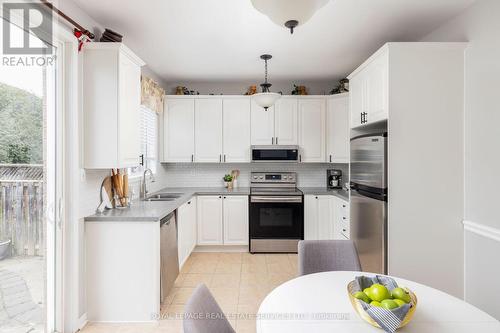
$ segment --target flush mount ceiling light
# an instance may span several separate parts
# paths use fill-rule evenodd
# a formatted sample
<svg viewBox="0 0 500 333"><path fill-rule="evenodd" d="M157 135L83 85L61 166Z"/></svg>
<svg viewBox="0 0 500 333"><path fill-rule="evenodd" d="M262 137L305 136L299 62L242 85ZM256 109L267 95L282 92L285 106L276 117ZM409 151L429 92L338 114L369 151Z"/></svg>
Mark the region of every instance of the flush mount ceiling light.
<svg viewBox="0 0 500 333"><path fill-rule="evenodd" d="M267 16L275 23L280 26L284 26L289 29L293 35L294 28L305 23L322 7L330 0L251 0L252 4L258 11Z"/></svg>
<svg viewBox="0 0 500 333"><path fill-rule="evenodd" d="M259 57L265 61L265 82L259 85L262 87L262 93L252 95L253 100L260 106L264 108L267 111L269 107L272 107L275 103L281 96L280 94L270 92L271 83L268 83L268 78L267 61L273 57L268 54L264 54Z"/></svg>

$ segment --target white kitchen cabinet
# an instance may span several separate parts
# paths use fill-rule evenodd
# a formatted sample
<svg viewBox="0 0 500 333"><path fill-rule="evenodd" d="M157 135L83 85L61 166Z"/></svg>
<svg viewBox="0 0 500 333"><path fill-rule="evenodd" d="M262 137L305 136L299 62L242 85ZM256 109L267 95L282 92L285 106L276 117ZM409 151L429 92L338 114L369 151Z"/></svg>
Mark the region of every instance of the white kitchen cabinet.
<svg viewBox="0 0 500 333"><path fill-rule="evenodd" d="M224 245L248 245L249 238L248 211L248 196L223 196L223 219L224 241Z"/></svg>
<svg viewBox="0 0 500 333"><path fill-rule="evenodd" d="M301 150L300 157L301 162L326 162L326 127L325 125L326 121L325 98L305 98L298 101L299 127L299 145Z"/></svg>
<svg viewBox="0 0 500 333"><path fill-rule="evenodd" d="M97 169L132 167L139 165L140 148L139 143L139 125L140 91L140 83L141 67L145 63L122 43L90 43L83 51L83 84L82 93L85 97L83 101L84 133L84 168Z"/></svg>
<svg viewBox="0 0 500 333"><path fill-rule="evenodd" d="M298 99L295 97L284 96L278 100L275 106L274 119L274 144L283 145L298 145Z"/></svg>
<svg viewBox="0 0 500 333"><path fill-rule="evenodd" d="M318 240L349 239L349 202L331 195L305 195L304 216L304 240Z"/></svg>
<svg viewBox="0 0 500 333"><path fill-rule="evenodd" d="M245 163L250 162L250 138L251 134L250 131L251 111L249 98L232 98L228 97L223 100L223 162L230 163Z"/></svg>
<svg viewBox="0 0 500 333"><path fill-rule="evenodd" d="M333 230L333 235L334 235L333 239L349 239L350 237L349 203L350 202L337 197L333 197L333 215L334 219Z"/></svg>
<svg viewBox="0 0 500 333"><path fill-rule="evenodd" d="M190 255L197 243L197 210L196 206L197 200L195 196L187 202L178 208L177 213L178 241L178 245L179 267L183 268L182 267L185 262Z"/></svg>
<svg viewBox="0 0 500 333"><path fill-rule="evenodd" d="M388 52L386 48L382 48L349 76L350 82L351 127L354 128L363 125L387 119L388 115L388 86L389 64Z"/></svg>
<svg viewBox="0 0 500 333"><path fill-rule="evenodd" d="M195 144L194 161L201 163L218 163L222 162L222 124L223 120L222 113L222 99L213 99L195 99Z"/></svg>
<svg viewBox="0 0 500 333"><path fill-rule="evenodd" d="M223 245L223 223L222 196L214 195L208 196L198 196L197 201L197 224L198 226L197 245Z"/></svg>
<svg viewBox="0 0 500 333"><path fill-rule="evenodd" d="M267 111L263 108L258 105L252 100L251 103L251 145L269 145L274 144L274 107L270 107Z"/></svg>
<svg viewBox="0 0 500 333"><path fill-rule="evenodd" d="M164 117L163 115L164 125L164 147L163 162L194 162L194 140L195 136L194 129L195 120L194 99L177 99L174 98L165 100Z"/></svg>
<svg viewBox="0 0 500 333"><path fill-rule="evenodd" d="M350 138L349 113L349 99L348 94L340 94L338 95L333 95L327 99L327 154L327 162L334 163L349 163L350 150L349 147Z"/></svg>
<svg viewBox="0 0 500 333"><path fill-rule="evenodd" d="M199 196L197 199L197 228L198 232L197 237L197 245L222 245L223 243L222 224L223 214L221 202L221 196L215 195L216 196L211 195L209 196Z"/></svg>
<svg viewBox="0 0 500 333"><path fill-rule="evenodd" d="M329 195L305 195L304 216L304 240L321 240L334 239L334 222L333 201L333 197Z"/></svg>

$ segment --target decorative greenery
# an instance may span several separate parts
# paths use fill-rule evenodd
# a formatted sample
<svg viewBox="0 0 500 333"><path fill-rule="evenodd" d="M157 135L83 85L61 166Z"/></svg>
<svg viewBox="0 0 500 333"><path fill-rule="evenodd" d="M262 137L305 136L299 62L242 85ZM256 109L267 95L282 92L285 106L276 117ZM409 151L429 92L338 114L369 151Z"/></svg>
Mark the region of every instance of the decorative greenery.
<svg viewBox="0 0 500 333"><path fill-rule="evenodd" d="M41 98L24 90L4 84L0 83L0 163L43 164L43 102Z"/></svg>
<svg viewBox="0 0 500 333"><path fill-rule="evenodd" d="M234 179L233 178L230 174L226 174L223 178L224 181L226 182L230 182Z"/></svg>

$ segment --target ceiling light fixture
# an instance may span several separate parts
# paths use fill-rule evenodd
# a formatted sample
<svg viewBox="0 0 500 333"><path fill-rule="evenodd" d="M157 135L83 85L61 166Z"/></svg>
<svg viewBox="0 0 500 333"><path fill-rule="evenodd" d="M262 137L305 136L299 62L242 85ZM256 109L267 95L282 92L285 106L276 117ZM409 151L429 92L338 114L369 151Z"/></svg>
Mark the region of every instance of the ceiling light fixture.
<svg viewBox="0 0 500 333"><path fill-rule="evenodd" d="M322 7L330 1L328 0L251 0L252 4L258 11L267 16L275 23L280 26L284 26L290 30L292 35L296 27L305 23Z"/></svg>
<svg viewBox="0 0 500 333"><path fill-rule="evenodd" d="M268 83L268 78L267 61L273 57L268 54L264 54L259 57L265 61L265 82L259 85L262 87L262 92L252 95L253 100L260 106L264 108L267 111L269 107L272 107L275 103L281 96L281 94L275 93L270 92L271 83Z"/></svg>

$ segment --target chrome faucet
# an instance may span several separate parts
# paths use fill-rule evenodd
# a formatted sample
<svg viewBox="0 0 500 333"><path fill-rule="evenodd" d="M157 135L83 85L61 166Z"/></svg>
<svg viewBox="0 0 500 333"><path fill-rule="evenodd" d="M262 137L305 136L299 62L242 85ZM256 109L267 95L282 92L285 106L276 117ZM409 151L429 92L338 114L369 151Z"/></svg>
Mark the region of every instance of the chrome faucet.
<svg viewBox="0 0 500 333"><path fill-rule="evenodd" d="M147 178L146 178L148 173L150 174L150 178L151 182L155 182L154 174L150 168L144 170L142 182L141 187L141 191L140 195L142 199L144 199L146 198L148 193L147 186Z"/></svg>

